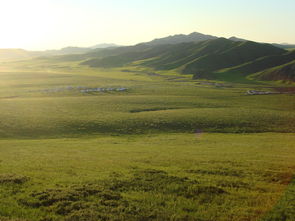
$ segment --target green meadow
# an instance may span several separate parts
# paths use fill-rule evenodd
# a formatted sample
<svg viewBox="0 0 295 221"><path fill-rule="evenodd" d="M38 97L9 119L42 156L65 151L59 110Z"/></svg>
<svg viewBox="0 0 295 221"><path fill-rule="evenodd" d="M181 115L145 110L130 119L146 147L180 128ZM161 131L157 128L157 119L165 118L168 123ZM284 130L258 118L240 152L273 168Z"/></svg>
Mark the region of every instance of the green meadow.
<svg viewBox="0 0 295 221"><path fill-rule="evenodd" d="M246 95L247 90L262 90L273 91L286 85L281 82L254 82L250 79L237 81L235 76L227 82L207 80L193 80L192 75L182 75L175 71L158 71L133 65L122 68L92 68L72 62L58 62L40 59L0 64L0 221L52 221L143 220L244 221L260 220L264 221L295 220L295 188L293 176L295 169L295 110L294 94Z"/></svg>

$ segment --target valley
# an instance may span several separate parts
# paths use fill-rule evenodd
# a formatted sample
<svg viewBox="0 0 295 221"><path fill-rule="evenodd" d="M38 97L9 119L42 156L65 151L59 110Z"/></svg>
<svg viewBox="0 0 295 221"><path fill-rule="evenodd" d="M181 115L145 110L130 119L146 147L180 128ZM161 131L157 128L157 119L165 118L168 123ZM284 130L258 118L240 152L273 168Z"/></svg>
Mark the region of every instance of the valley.
<svg viewBox="0 0 295 221"><path fill-rule="evenodd" d="M1 64L0 76L0 220L125 220L200 220L204 221L221 220L275 220L283 214L290 220L294 215L294 187L292 179L295 167L294 138L295 106L293 94L246 95L247 90L275 91L284 88L292 88L294 84L281 81L257 81L240 77L236 81L226 77L223 81L214 79L195 79L192 74L182 74L175 70L158 70L135 62L119 67L90 67L78 61L65 61L63 57L49 57ZM110 88L127 90L96 90Z"/></svg>

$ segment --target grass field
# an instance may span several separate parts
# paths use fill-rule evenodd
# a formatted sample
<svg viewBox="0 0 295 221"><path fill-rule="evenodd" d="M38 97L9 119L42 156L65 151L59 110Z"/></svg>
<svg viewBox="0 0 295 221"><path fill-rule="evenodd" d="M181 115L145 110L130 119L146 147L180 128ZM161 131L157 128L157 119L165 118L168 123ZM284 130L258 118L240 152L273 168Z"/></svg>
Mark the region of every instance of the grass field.
<svg viewBox="0 0 295 221"><path fill-rule="evenodd" d="M101 69L89 68L73 63L50 63L41 59L0 65L0 220L41 220L45 221L66 220L185 220L207 221L295 220L295 189L293 177L295 169L295 111L294 94L283 94L260 96L249 96L244 93L249 89L272 90L285 85L278 82L270 83L245 81L219 82L192 80L191 75L180 75L175 72L155 71L132 66L121 69ZM104 91L80 92L82 90L100 88Z"/></svg>

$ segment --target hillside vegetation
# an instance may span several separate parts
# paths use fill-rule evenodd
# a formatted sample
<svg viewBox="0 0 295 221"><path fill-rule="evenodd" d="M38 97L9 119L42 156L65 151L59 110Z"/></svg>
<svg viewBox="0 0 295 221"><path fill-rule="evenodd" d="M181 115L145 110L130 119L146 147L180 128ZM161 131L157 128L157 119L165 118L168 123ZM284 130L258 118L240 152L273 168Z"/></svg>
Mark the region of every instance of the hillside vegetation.
<svg viewBox="0 0 295 221"><path fill-rule="evenodd" d="M229 40L224 38L219 38L198 42L187 42L175 44L149 44L145 43L134 46L124 47L85 54L84 57L77 57L76 61L81 60L87 60L80 63L92 67L98 67L109 68L127 66L133 64L151 68L155 70L175 70L183 74L192 74L195 78L214 79L215 73L225 69L231 74L235 72L238 77L245 78L251 74L273 67L287 63L293 60L295 56L294 50L289 52L283 49L274 46L270 44L265 44L248 41ZM281 80L288 79L292 81L292 79L279 74L276 79Z"/></svg>
<svg viewBox="0 0 295 221"><path fill-rule="evenodd" d="M278 55L274 55L262 57L257 59L235 67L227 69L229 70L227 71L234 71L238 73L242 73L245 75L262 71L273 67L282 65L290 62L294 60L295 60L295 51L291 51L283 54Z"/></svg>
<svg viewBox="0 0 295 221"><path fill-rule="evenodd" d="M51 60L36 59L17 63L3 64L0 69L0 220L9 221L79 221L118 220L127 221L150 220L235 221L239 220L256 221L276 221L283 217L290 221L294 216L294 186L292 182L295 167L294 140L295 125L294 94L272 94L264 96L252 96L244 94L248 89L264 90L265 85L243 84L223 84L212 81L193 80L190 75L184 75L170 71L152 71L134 66L109 69L92 68L73 62L58 63ZM124 88L127 90L93 90Z"/></svg>
<svg viewBox="0 0 295 221"><path fill-rule="evenodd" d="M216 38L198 42L188 42L165 44L152 44L144 43L133 46L101 49L92 49L86 53L43 57L13 62L3 62L0 66L0 221L209 221L295 221L295 187L294 183L295 163L295 116L294 87L289 83L294 81L294 53L273 46L237 39ZM276 93L280 91L289 93Z"/></svg>
<svg viewBox="0 0 295 221"><path fill-rule="evenodd" d="M294 61L291 62L286 64L263 71L255 75L254 76L255 79L273 81L279 80L288 81L295 81L295 58Z"/></svg>
<svg viewBox="0 0 295 221"><path fill-rule="evenodd" d="M126 46L122 47L111 44L105 44L99 45L89 48L69 47L58 50L51 50L40 52L32 52L19 49L15 50L9 49L0 51L0 61L16 59L35 58L46 61L59 63L66 62L79 62L80 64L98 68L114 68L128 66L136 66L148 68L155 70L172 71L184 74L191 74L196 79L210 79L230 81L232 79L242 82L256 79L247 76L278 66L291 62L295 59L295 52L289 49L291 45L267 44L254 42L234 37L226 39L194 32L188 35L177 35L156 39L149 42L142 43L132 46ZM272 81L272 79L286 81L293 81L293 77L283 75L287 72L283 72L274 76L279 72L274 72L271 78L266 77L262 79Z"/></svg>

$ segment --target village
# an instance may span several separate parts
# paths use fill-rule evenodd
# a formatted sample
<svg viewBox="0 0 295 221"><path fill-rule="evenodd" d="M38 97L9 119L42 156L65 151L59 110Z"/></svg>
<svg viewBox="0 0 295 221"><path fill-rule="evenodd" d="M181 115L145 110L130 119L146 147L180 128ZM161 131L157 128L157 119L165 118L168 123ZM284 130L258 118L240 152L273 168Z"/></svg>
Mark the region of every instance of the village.
<svg viewBox="0 0 295 221"><path fill-rule="evenodd" d="M47 89L45 89L40 92L47 93L53 93L69 91L77 90L81 93L99 92L123 92L128 90L127 88L123 87L116 87L104 88L96 87L90 88L83 86L68 86L64 87L60 87Z"/></svg>

